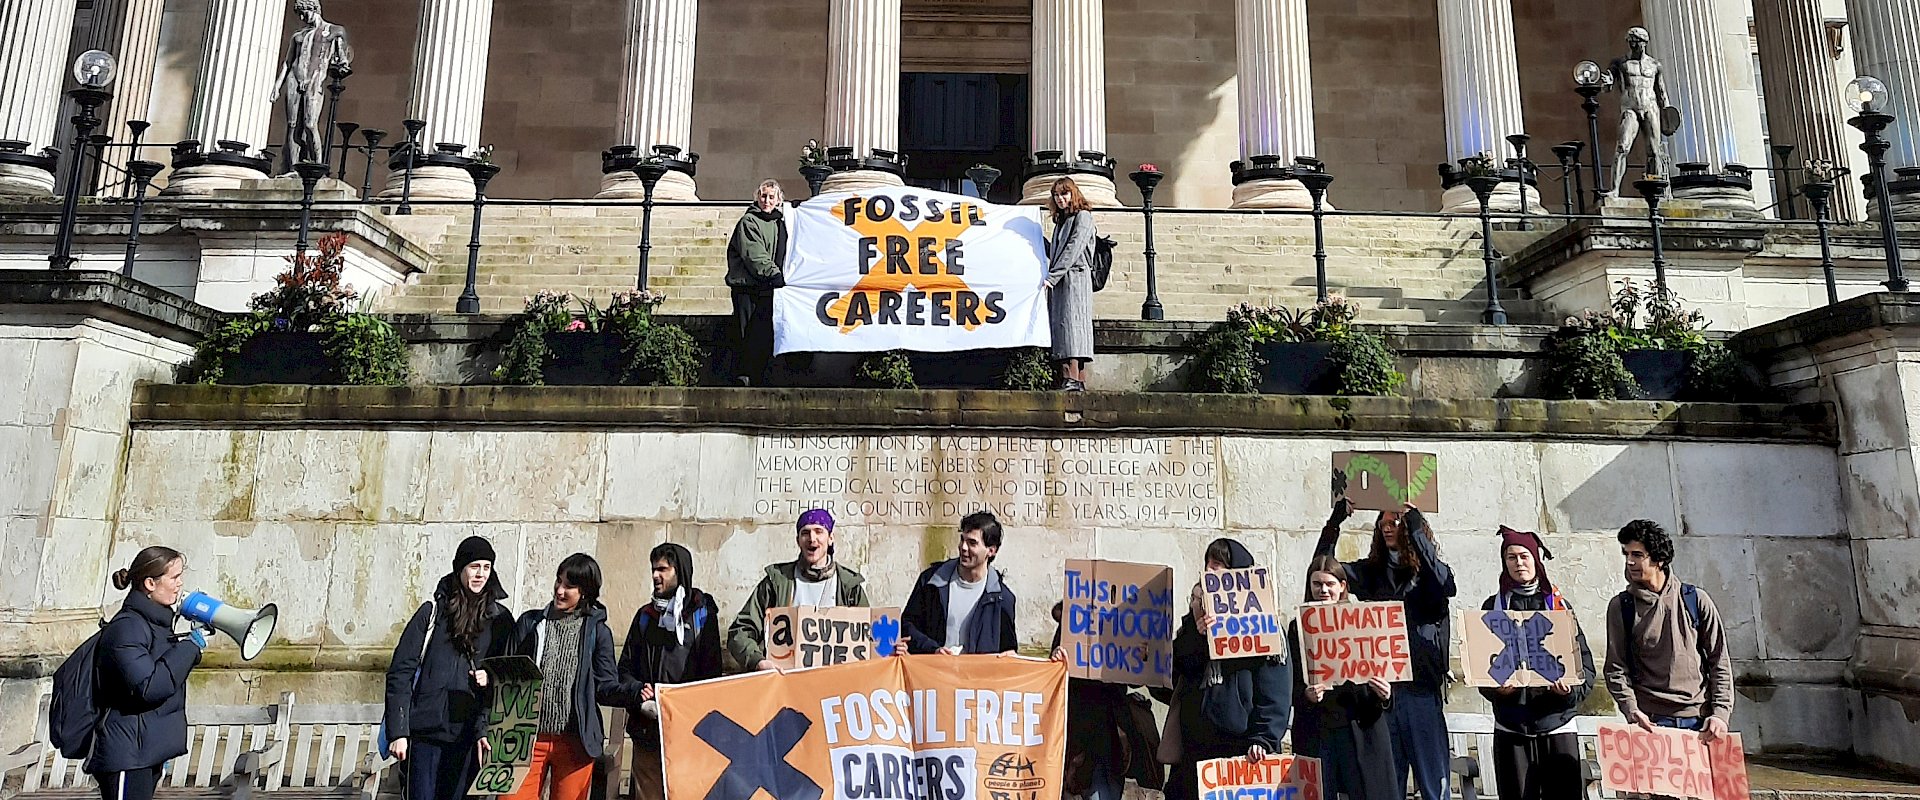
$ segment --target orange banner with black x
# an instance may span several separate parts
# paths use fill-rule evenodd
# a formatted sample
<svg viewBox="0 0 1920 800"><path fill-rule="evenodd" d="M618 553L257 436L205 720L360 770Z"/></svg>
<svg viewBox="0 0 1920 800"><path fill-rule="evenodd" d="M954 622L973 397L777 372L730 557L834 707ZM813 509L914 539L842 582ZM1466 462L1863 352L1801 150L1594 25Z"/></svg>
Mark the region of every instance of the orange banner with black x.
<svg viewBox="0 0 1920 800"><path fill-rule="evenodd" d="M1066 714L1066 664L1002 655L930 655L887 658L784 673L764 672L660 689L659 700L667 800L1040 800L1059 796L1064 758Z"/></svg>

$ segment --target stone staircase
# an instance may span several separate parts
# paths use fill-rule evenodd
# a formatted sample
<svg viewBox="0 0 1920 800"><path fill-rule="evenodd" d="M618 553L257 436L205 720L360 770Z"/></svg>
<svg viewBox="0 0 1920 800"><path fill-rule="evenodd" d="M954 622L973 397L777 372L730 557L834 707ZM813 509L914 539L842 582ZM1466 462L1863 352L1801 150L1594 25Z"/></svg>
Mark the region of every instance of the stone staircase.
<svg viewBox="0 0 1920 800"><path fill-rule="evenodd" d="M1363 323L1478 322L1485 300L1478 221L1468 218L1350 217L1327 219L1329 285L1361 305ZM1218 320L1236 303L1310 305L1314 298L1312 221L1306 216L1174 211L1155 216L1159 293L1168 320ZM615 290L633 287L636 278L640 222L638 206L489 207L486 218L477 287L485 313L517 312L524 296L544 288L603 298ZM724 280L726 246L739 206L659 207L654 217L649 285L667 293L666 314L718 314L731 312ZM465 211L443 208L430 211L461 216L431 248L437 263L414 284L399 288L382 300L384 310L396 312L450 312L462 288L467 251ZM1112 281L1096 298L1097 318L1136 319L1146 292L1143 221L1138 213L1101 213L1100 228L1119 242ZM1514 322L1542 322L1543 307L1507 290L1501 297Z"/></svg>

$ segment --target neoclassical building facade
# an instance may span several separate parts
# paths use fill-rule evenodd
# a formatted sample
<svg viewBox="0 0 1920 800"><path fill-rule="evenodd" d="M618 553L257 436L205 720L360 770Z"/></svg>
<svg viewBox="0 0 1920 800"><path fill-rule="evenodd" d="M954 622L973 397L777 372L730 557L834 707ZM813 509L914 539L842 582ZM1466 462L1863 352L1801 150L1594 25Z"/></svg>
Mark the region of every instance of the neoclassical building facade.
<svg viewBox="0 0 1920 800"><path fill-rule="evenodd" d="M1062 0L328 0L325 17L348 28L357 54L337 119L387 131L383 146L405 139L402 119L423 120L422 144L470 153L486 145L503 170L491 193L522 198L633 197L630 158L664 146L678 169L660 184L662 198L743 198L767 176L806 191L795 169L802 144L818 139L842 170L828 184L900 180L959 190L965 169L981 162L1004 170L995 198L1027 197L1047 174L1072 172L1103 202L1138 203L1124 174L1145 162L1169 173L1158 202L1181 207L1266 207L1304 203L1296 183L1275 179L1300 156L1319 158L1336 177L1331 197L1341 208L1422 211L1461 207L1437 166L1485 151L1501 161L1516 154L1507 137L1526 133L1543 177L1539 201L1559 199L1553 144L1588 141L1588 120L1570 74L1576 62L1620 57L1629 26L1646 25L1684 123L1670 142L1675 160L1704 177L1751 181L1757 209L1771 205L1771 144L1794 144L1788 164L1816 157L1852 164L1859 135L1846 126L1840 88L1855 70L1885 79L1894 97L1891 168L1920 167L1909 120L1920 115L1920 0ZM92 47L116 53L123 68L102 132L126 143L131 119L148 122L146 157L171 163L170 193L216 192L257 174L249 157L283 142L271 79L298 19L276 0L12 0L0 17L0 189L51 189L52 173L34 168L33 155L67 137L59 100L73 54ZM458 198L471 187L450 161L419 165L414 191ZM1611 97L1601 98L1600 157L1610 162L1618 113ZM390 180L375 163L374 191ZM188 139L198 150L166 147Z"/></svg>

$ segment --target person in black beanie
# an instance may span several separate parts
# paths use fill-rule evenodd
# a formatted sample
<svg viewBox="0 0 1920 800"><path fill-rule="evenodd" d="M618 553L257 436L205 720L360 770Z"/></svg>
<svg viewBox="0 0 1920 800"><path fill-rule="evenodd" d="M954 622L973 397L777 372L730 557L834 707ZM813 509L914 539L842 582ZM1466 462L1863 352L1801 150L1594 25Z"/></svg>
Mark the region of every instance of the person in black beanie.
<svg viewBox="0 0 1920 800"><path fill-rule="evenodd" d="M1570 675L1548 688L1481 688L1493 707L1495 726L1493 743L1495 774L1500 800L1542 800L1546 798L1577 797L1584 794L1578 733L1574 725L1578 709L1595 686L1594 662L1583 631L1577 634L1580 675ZM1537 534L1500 527L1502 566L1500 591L1483 602L1482 611L1573 611L1546 575L1545 561L1553 558Z"/></svg>
<svg viewBox="0 0 1920 800"><path fill-rule="evenodd" d="M495 553L487 539L472 535L461 542L452 561L452 571L440 579L429 602L422 605L407 623L394 650L387 674L383 730L391 755L407 764L409 798L413 800L454 800L464 797L479 765L478 746L488 705L487 676L479 664L487 658L505 654L511 643L513 619L501 601L508 597L494 570Z"/></svg>
<svg viewBox="0 0 1920 800"><path fill-rule="evenodd" d="M621 650L618 670L621 683L641 684L640 705L627 716L627 732L634 744L634 773L637 800L661 800L664 796L656 687L719 678L723 669L718 607L712 597L695 587L692 554L680 544L664 543L651 550L653 599L635 614Z"/></svg>

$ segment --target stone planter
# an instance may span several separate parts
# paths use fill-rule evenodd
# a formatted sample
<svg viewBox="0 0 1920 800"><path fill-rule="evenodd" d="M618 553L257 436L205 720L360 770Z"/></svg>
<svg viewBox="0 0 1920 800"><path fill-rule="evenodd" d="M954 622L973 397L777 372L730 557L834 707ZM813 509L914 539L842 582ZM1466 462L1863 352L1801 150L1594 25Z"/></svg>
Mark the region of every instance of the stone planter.
<svg viewBox="0 0 1920 800"><path fill-rule="evenodd" d="M1328 342L1306 342L1302 343L1267 343L1254 345L1256 354L1264 363L1261 369L1262 379L1260 390L1262 394L1323 395L1338 394L1339 365L1332 359L1333 344Z"/></svg>
<svg viewBox="0 0 1920 800"><path fill-rule="evenodd" d="M544 338L549 351L549 357L542 370L542 384L560 386L587 385L620 385L624 368L623 341L619 335L605 332L545 333Z"/></svg>
<svg viewBox="0 0 1920 800"><path fill-rule="evenodd" d="M1678 398L1685 389L1692 356L1690 352L1682 350L1662 350L1644 349L1623 352L1622 359L1626 368L1634 377L1640 388L1639 398L1649 400L1673 400Z"/></svg>
<svg viewBox="0 0 1920 800"><path fill-rule="evenodd" d="M315 333L270 331L259 334L250 340L226 363L221 383L236 385L273 384L336 384L340 382L338 364L325 352L323 336Z"/></svg>

